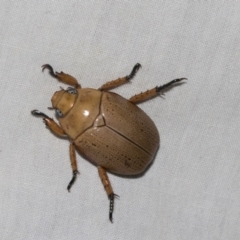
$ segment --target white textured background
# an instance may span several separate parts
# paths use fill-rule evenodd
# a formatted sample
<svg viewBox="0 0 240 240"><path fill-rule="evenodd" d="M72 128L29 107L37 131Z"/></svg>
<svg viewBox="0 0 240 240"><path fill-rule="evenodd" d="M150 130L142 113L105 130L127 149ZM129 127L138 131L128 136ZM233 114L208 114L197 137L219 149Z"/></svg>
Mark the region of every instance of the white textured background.
<svg viewBox="0 0 240 240"><path fill-rule="evenodd" d="M240 77L240 1L112 1L108 0L96 1L85 0L39 1L20 1L0 0L0 184L0 239L8 240L13 239L126 239L202 240L209 239L233 240L240 239ZM65 190L71 177L68 149L69 143L54 136L44 127L42 120L31 116L30 111L36 108L51 116L55 114L47 109L52 95L61 85L46 72L41 73L41 64L50 63L58 71L64 71L73 75L80 81L83 87L97 87L105 82L127 74L138 61L143 67L131 83L118 88L116 92L126 97L179 77L188 77L188 82L167 92L163 98L156 98L140 105L154 120L161 134L161 146L153 164L142 178L123 178L109 174L115 192L121 196L115 203L114 224L109 223L108 216L109 204L95 167L78 155L79 169L81 173L70 194Z"/></svg>

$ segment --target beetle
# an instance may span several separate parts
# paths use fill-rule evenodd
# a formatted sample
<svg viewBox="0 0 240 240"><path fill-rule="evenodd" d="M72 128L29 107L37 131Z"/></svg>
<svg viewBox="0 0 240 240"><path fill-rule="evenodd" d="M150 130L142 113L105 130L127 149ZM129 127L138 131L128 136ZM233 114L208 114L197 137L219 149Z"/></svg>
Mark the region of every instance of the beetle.
<svg viewBox="0 0 240 240"><path fill-rule="evenodd" d="M127 99L109 90L129 82L135 75L141 66L138 62L133 68L130 74L124 77L105 83L99 89L86 88L82 88L76 79L72 76L63 72L55 72L50 64L43 64L42 71L48 69L51 76L62 82L72 86L65 89L55 92L51 100L53 106L49 109L54 109L59 123L58 125L52 118L37 110L31 112L33 115L42 117L47 127L56 135L60 137L68 137L70 144L69 152L73 176L67 187L68 192L77 178L78 171L76 157L76 150L85 158L97 166L100 178L110 201L109 214L109 218L112 223L113 217L114 199L118 196L113 190L106 171L121 175L136 175L142 173L153 160L159 147L160 137L157 129L154 123L148 115L136 105L156 96L174 84L187 78L183 78L175 79L161 86L142 92Z"/></svg>

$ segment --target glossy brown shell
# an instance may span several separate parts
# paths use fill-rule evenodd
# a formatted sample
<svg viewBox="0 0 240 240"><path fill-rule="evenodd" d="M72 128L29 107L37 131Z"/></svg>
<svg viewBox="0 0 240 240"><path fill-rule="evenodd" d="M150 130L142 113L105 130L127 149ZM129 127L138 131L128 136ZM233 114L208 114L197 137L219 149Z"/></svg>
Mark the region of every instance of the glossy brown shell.
<svg viewBox="0 0 240 240"><path fill-rule="evenodd" d="M138 174L144 171L148 165L153 159L159 146L159 133L153 121L138 107L126 99L115 93L109 92L104 92L89 88L87 89L78 89L78 95L74 105L67 115L59 119L60 124L65 132L73 141L80 154L98 166L103 166L106 170L123 175L131 175Z"/></svg>

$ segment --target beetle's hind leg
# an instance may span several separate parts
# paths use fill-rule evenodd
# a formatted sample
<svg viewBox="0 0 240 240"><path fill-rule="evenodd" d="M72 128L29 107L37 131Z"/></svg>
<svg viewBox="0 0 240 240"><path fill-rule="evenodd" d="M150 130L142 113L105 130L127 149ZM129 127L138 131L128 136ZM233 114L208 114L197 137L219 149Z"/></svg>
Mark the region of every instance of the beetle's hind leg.
<svg viewBox="0 0 240 240"><path fill-rule="evenodd" d="M66 74L63 72L57 73L59 72L54 72L54 71L51 65L47 64L44 64L42 67L42 71L45 71L43 70L48 69L51 76L55 78L61 82L62 82L69 85L73 86L77 88L80 88L81 87L77 80L72 76L68 74Z"/></svg>
<svg viewBox="0 0 240 240"><path fill-rule="evenodd" d="M187 80L187 78L178 78L180 79L175 79L161 86L157 87L154 88L133 96L129 99L129 101L135 104L145 101L159 95L160 92L162 92L174 84L179 82L183 80Z"/></svg>
<svg viewBox="0 0 240 240"><path fill-rule="evenodd" d="M130 74L124 77L116 79L117 80L110 81L102 85L99 89L99 90L103 90L105 91L115 88L128 82L136 75L137 71L141 68L141 64L137 63L133 68Z"/></svg>
<svg viewBox="0 0 240 240"><path fill-rule="evenodd" d="M109 214L109 219L112 223L113 221L113 216L112 218L114 207L114 201L115 197L119 197L118 195L113 193L112 187L106 172L105 169L99 166L98 169L99 175L101 179L103 185L110 201Z"/></svg>

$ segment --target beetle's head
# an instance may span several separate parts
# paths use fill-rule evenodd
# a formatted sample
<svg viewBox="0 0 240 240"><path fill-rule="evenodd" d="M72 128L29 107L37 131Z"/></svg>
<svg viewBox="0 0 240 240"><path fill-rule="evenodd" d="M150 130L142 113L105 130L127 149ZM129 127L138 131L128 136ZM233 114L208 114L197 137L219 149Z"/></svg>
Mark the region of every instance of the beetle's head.
<svg viewBox="0 0 240 240"><path fill-rule="evenodd" d="M73 106L75 102L77 96L77 92L76 88L69 87L67 90L60 89L62 90L55 92L51 100L53 108L56 110L56 116L59 117L63 117Z"/></svg>

